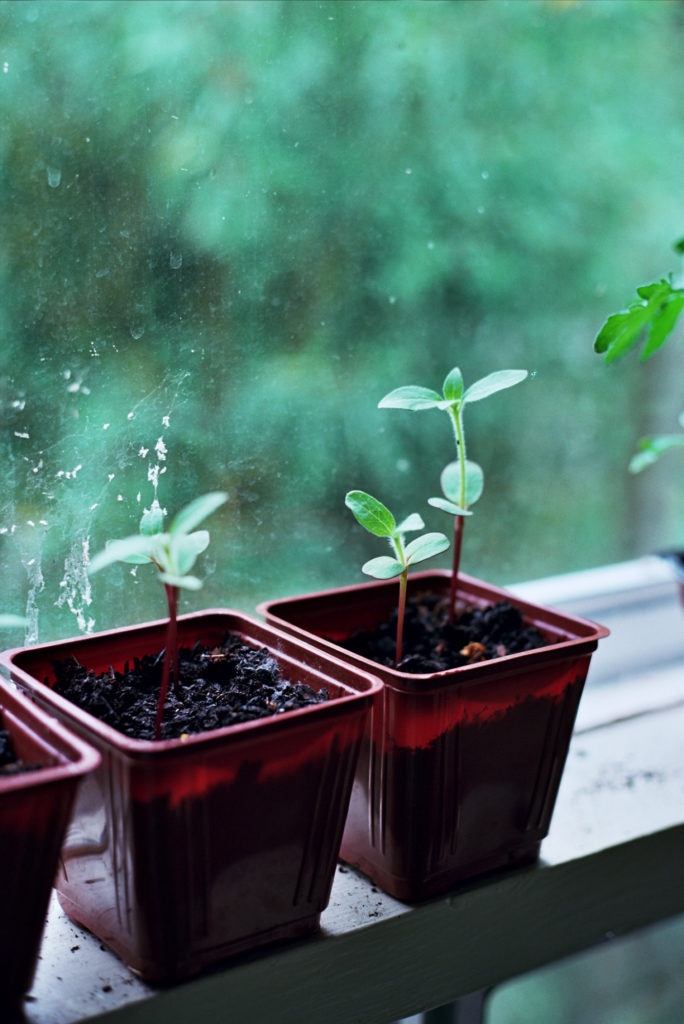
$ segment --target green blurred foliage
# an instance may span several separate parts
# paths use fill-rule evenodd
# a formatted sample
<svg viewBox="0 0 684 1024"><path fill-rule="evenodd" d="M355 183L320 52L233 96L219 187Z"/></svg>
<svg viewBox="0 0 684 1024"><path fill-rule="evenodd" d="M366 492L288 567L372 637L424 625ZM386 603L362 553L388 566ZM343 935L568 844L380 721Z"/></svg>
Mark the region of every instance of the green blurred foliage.
<svg viewBox="0 0 684 1024"><path fill-rule="evenodd" d="M421 508L430 530L446 530L448 522L425 505L452 450L447 422L376 409L383 393L412 381L437 388L455 363L469 380L503 367L526 367L534 377L471 415L469 455L484 467L488 487L464 541L463 568L500 583L618 560L678 539L674 471L642 483L624 471L637 438L652 428L660 384L677 378L677 347L650 366L606 369L590 350L597 327L634 281L657 272L681 211L679 171L684 157L682 11L680 3L583 2L377 2L274 0L165 2L12 0L0 4L0 177L3 192L0 270L0 443L5 471L0 520L7 611L28 611L34 638L164 615L154 587L116 568L88 582L84 551L133 531L155 493L147 475L159 467L159 501L172 511L203 491L226 489L230 502L212 520L212 546L197 568L207 584L189 603L246 607L271 595L354 581L370 549L343 503L347 489L367 489L401 514ZM660 487L655 509L645 488Z"/></svg>

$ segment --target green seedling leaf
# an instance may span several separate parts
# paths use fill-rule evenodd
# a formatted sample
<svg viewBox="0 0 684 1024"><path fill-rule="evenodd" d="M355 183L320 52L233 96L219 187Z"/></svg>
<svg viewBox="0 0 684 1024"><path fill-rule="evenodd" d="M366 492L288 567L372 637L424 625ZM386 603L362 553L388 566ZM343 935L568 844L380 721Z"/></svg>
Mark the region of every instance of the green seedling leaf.
<svg viewBox="0 0 684 1024"><path fill-rule="evenodd" d="M425 524L419 513L413 513L400 523L396 531L401 534L408 532L413 532L417 530L421 530L425 528Z"/></svg>
<svg viewBox="0 0 684 1024"><path fill-rule="evenodd" d="M458 401L463 397L464 385L463 378L459 367L454 367L449 373L445 379L443 385L443 391L444 399L450 402Z"/></svg>
<svg viewBox="0 0 684 1024"><path fill-rule="evenodd" d="M484 474L482 468L476 463L470 460L464 460L465 478L464 501L462 497L462 483L463 475L461 461L454 461L448 464L443 470L440 477L440 482L443 493L447 499L457 505L463 500L463 508L467 509L479 499L484 490Z"/></svg>
<svg viewBox="0 0 684 1024"><path fill-rule="evenodd" d="M409 565L423 561L444 551L449 547L449 539L442 533L432 532L417 538L408 544L405 549L406 564Z"/></svg>
<svg viewBox="0 0 684 1024"><path fill-rule="evenodd" d="M228 495L224 492L210 492L193 500L177 514L170 525L169 532L173 534L180 533L189 533L210 514L227 501Z"/></svg>
<svg viewBox="0 0 684 1024"><path fill-rule="evenodd" d="M365 492L356 490L348 492L345 498L345 505L350 509L357 520L366 530L379 537L391 537L397 530L396 520L390 511L381 502Z"/></svg>
<svg viewBox="0 0 684 1024"><path fill-rule="evenodd" d="M500 370L490 374L471 385L465 392L463 396L463 404L470 403L481 400L497 392L512 387L528 377L528 370Z"/></svg>
<svg viewBox="0 0 684 1024"><path fill-rule="evenodd" d="M404 571L404 567L401 562L388 556L379 556L366 562L362 567L362 573L378 579L390 579L400 575Z"/></svg>
<svg viewBox="0 0 684 1024"><path fill-rule="evenodd" d="M435 391L419 386L404 386L396 389L383 397L378 404L378 408L391 408L415 410L427 409L437 407L442 400L442 396Z"/></svg>
<svg viewBox="0 0 684 1024"><path fill-rule="evenodd" d="M474 514L469 510L461 507L455 503L444 498L438 497L432 497L428 499L428 504L449 514L455 516L471 516Z"/></svg>

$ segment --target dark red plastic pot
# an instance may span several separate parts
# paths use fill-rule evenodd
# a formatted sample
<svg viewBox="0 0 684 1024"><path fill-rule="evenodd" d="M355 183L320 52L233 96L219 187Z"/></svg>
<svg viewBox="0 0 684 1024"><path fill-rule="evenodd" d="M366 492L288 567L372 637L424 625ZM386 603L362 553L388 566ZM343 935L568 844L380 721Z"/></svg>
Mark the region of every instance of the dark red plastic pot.
<svg viewBox="0 0 684 1024"><path fill-rule="evenodd" d="M62 841L67 828L77 786L84 775L94 769L100 761L97 752L72 735L8 684L0 683L0 711L3 728L9 732L15 755L27 763L42 766L34 771L0 777L0 906L2 910L2 928L0 932L0 1019L4 1019L3 1008L16 1006L31 985Z"/></svg>
<svg viewBox="0 0 684 1024"><path fill-rule="evenodd" d="M231 955L281 938L290 938L314 931L329 897L360 744L370 706L381 685L376 678L236 611L214 610L179 617L179 643L217 645L229 630L255 646L268 646L288 679L327 688L333 700L253 722L173 740L156 742L129 739L54 693L41 680L52 677L52 660L72 655L91 669L121 668L126 660L164 647L163 621L6 653L2 659L16 682L102 752L102 768L83 789L75 811L75 826L63 851L64 867L56 883L61 904L71 918L89 928L145 979L158 984L177 981Z"/></svg>
<svg viewBox="0 0 684 1024"><path fill-rule="evenodd" d="M520 608L527 623L536 625L548 639L549 646L430 675L414 675L387 668L345 650L337 644L358 628L371 629L396 607L397 581L378 582L264 603L257 609L268 621L367 671L378 673L384 684L361 753L341 849L342 858L360 868L387 892L403 900L417 900L443 892L458 882L492 869L535 861L548 830L591 653L608 630L593 623L524 602L497 588L463 575L460 594L467 603L482 606L506 599ZM408 592L448 592L450 575L447 571L414 574Z"/></svg>

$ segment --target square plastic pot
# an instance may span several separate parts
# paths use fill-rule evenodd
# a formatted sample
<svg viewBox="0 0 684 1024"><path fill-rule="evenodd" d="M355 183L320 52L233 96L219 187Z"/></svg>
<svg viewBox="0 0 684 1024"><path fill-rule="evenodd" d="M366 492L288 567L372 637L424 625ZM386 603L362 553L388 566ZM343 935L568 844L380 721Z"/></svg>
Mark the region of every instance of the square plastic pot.
<svg viewBox="0 0 684 1024"><path fill-rule="evenodd" d="M101 751L102 765L81 792L56 885L61 904L71 918L91 930L145 980L159 984L176 982L232 955L280 939L304 935L316 930L329 897L361 739L373 698L380 688L378 679L257 621L230 610L213 610L179 617L179 643L217 645L229 631L254 646L270 648L288 679L327 688L331 701L271 717L181 738L156 742L130 739L51 691L52 660L71 656L97 672L164 648L164 622L157 622L6 653L2 658L16 683Z"/></svg>
<svg viewBox="0 0 684 1024"><path fill-rule="evenodd" d="M71 734L8 684L0 683L0 712L3 728L8 731L15 754L28 764L42 766L35 770L13 775L0 775L0 905L2 909L2 929L0 933L0 1019L4 1019L3 1008L16 1007L31 986L62 841L68 825L77 787L81 779L100 762L96 751Z"/></svg>
<svg viewBox="0 0 684 1024"><path fill-rule="evenodd" d="M479 607L509 599L548 640L549 646L429 675L410 674L385 667L338 646L357 628L372 629L396 607L398 581L377 582L264 603L257 609L271 623L380 677L384 685L364 740L351 799L349 815L342 842L341 858L357 866L389 894L408 902L436 895L464 880L493 869L533 862L548 831L591 654L608 631L597 624L526 603L498 588L463 575L459 594L462 601ZM408 593L449 592L450 572L426 572L411 576Z"/></svg>

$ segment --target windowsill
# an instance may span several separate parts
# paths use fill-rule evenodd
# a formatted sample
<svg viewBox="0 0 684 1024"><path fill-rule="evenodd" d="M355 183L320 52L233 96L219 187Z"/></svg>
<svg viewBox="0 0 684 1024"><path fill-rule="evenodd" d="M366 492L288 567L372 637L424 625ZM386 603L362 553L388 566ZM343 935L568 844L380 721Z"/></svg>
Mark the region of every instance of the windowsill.
<svg viewBox="0 0 684 1024"><path fill-rule="evenodd" d="M328 1024L383 1024L507 979L614 936L684 911L678 866L684 856L684 771L681 764L681 736L684 729L684 615L666 565L653 558L512 587L521 596L596 619L613 630L592 667L549 835L538 866L474 882L446 896L411 908L390 898L351 869L338 869L320 936L247 957L172 990L155 992L133 977L97 940L68 921L53 901L34 990L25 1010L29 1024L72 1024L83 1021L130 1024L216 1021L229 1007L231 1019L258 1024L318 1024L323 1005Z"/></svg>

